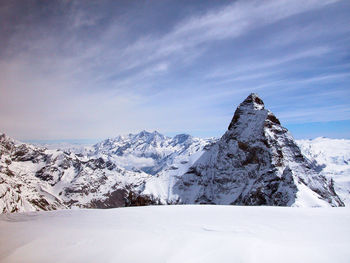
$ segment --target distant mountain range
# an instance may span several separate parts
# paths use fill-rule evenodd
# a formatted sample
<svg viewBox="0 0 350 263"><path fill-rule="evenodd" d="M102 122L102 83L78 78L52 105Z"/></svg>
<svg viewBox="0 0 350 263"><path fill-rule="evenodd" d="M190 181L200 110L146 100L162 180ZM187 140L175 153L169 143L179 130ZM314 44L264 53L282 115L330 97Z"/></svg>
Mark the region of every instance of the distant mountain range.
<svg viewBox="0 0 350 263"><path fill-rule="evenodd" d="M4 134L0 134L0 209L1 213L43 210L49 210L75 207L88 208L110 208L114 207L165 204L213 204L260 205L314 207L350 205L350 140L339 140L323 138L295 141L273 113L266 109L262 100L255 94L250 94L238 107L226 132L220 139L212 138L206 139L196 138L186 134L181 134L171 138L156 132L142 132L105 140L91 147L68 148L66 144L64 150L43 148L15 141Z"/></svg>

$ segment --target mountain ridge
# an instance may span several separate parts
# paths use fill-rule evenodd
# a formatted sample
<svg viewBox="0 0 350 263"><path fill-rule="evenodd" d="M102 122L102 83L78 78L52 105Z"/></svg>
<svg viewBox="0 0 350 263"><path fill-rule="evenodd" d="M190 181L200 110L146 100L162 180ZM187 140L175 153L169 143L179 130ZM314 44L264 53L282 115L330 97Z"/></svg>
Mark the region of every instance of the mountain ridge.
<svg viewBox="0 0 350 263"><path fill-rule="evenodd" d="M202 155L190 169L180 178L175 187L179 197L184 203L201 203L251 205L276 205L289 206L293 205L304 206L322 206L323 201L333 206L340 206L344 205L335 192L331 181L316 172L311 162L302 155L299 148L288 130L281 126L280 122L273 113L265 109L263 101L256 94L252 93L239 105L226 132L213 147Z"/></svg>
<svg viewBox="0 0 350 263"><path fill-rule="evenodd" d="M152 132L142 131L137 134L130 134L104 140L84 150L50 150L17 142L2 134L0 138L1 155L0 164L0 211L5 212L58 209L71 207L102 208L136 205L192 203L205 203L251 205L316 206L343 206L342 200L348 201L350 185L337 184L341 179L334 180L331 174L311 155L305 157L292 137L273 113L266 109L263 102L258 95L253 93L248 96L237 108L225 134L219 139L213 138L207 139L197 138L187 134L180 134L173 137L165 136L156 131ZM350 162L350 157L344 156L345 160ZM337 194L339 190L341 194L341 200Z"/></svg>

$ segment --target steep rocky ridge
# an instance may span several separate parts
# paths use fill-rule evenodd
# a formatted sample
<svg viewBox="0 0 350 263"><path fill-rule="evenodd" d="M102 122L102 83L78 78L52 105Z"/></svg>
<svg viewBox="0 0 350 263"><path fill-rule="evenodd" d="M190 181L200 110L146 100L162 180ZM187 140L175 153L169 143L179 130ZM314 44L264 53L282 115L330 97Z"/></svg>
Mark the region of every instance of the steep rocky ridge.
<svg viewBox="0 0 350 263"><path fill-rule="evenodd" d="M251 94L240 104L235 113L226 133L221 138L210 150L204 153L174 185L173 196L169 199L175 199L182 203L189 203L253 205L308 206L342 206L343 202L339 198L334 190L333 182L317 172L317 167L301 154L300 150L290 133L285 128L281 126L280 122L273 113L265 109L263 101L255 94Z"/></svg>

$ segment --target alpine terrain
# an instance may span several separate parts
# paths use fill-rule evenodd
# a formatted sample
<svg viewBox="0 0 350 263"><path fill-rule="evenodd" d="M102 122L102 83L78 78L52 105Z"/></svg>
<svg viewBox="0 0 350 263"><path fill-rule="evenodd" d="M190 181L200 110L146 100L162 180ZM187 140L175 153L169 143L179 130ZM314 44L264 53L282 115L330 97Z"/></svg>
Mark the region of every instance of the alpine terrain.
<svg viewBox="0 0 350 263"><path fill-rule="evenodd" d="M350 192L348 163L350 159L349 151L345 144L341 142L344 149L327 153L327 147L318 147L319 141L295 141L290 133L282 126L276 116L264 107L263 101L255 94L250 94L238 107L226 132L220 139L211 138L207 139L196 138L186 134L181 134L171 138L156 132L143 132L108 139L86 149L48 149L15 141L4 134L0 134L0 209L1 213L61 209L74 207L87 208L105 208L159 204L211 204L293 206L299 207L342 206L348 204Z"/></svg>
<svg viewBox="0 0 350 263"><path fill-rule="evenodd" d="M257 205L298 206L343 206L343 203L335 192L333 182L318 173L318 167L303 156L299 148L290 133L280 123L274 114L265 108L262 100L255 94L250 94L237 108L226 133L208 151L204 153L174 185L173 191L181 203L220 204Z"/></svg>

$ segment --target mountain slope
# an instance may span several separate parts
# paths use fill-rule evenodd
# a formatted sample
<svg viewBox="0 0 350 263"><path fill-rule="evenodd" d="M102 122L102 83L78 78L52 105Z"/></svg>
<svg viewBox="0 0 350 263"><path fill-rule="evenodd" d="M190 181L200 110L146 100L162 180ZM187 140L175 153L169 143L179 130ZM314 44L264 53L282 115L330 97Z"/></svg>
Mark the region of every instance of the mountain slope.
<svg viewBox="0 0 350 263"><path fill-rule="evenodd" d="M252 205L306 206L343 206L342 202L334 191L333 182L316 172L317 167L302 155L299 148L290 134L280 123L278 119L269 111L265 109L263 101L255 94L251 94L239 105L229 126L227 131L216 144L212 146L210 150L204 153L184 175L174 185L173 196L168 198L177 200L182 203L223 204Z"/></svg>
<svg viewBox="0 0 350 263"><path fill-rule="evenodd" d="M37 163L43 158L43 151L36 151L31 147L25 144L20 145L16 145L16 142L3 134L0 134L0 213L11 212L19 212L41 210L51 210L61 208L66 208L62 200L56 196L52 195L48 189L50 189L50 184L34 176L38 166L41 165Z"/></svg>
<svg viewBox="0 0 350 263"><path fill-rule="evenodd" d="M91 158L57 150L50 150L16 142L3 134L0 137L0 212L16 212L60 209L74 206L81 207L104 208L133 205L144 205L153 202L143 197L138 196L148 175L140 171L128 171L103 158Z"/></svg>
<svg viewBox="0 0 350 263"><path fill-rule="evenodd" d="M334 180L334 187L337 193L342 200L346 205L346 206L350 205L350 140L340 139L318 138L312 140L298 140L297 143L301 149L302 153L310 159L315 161L321 174L328 178Z"/></svg>

